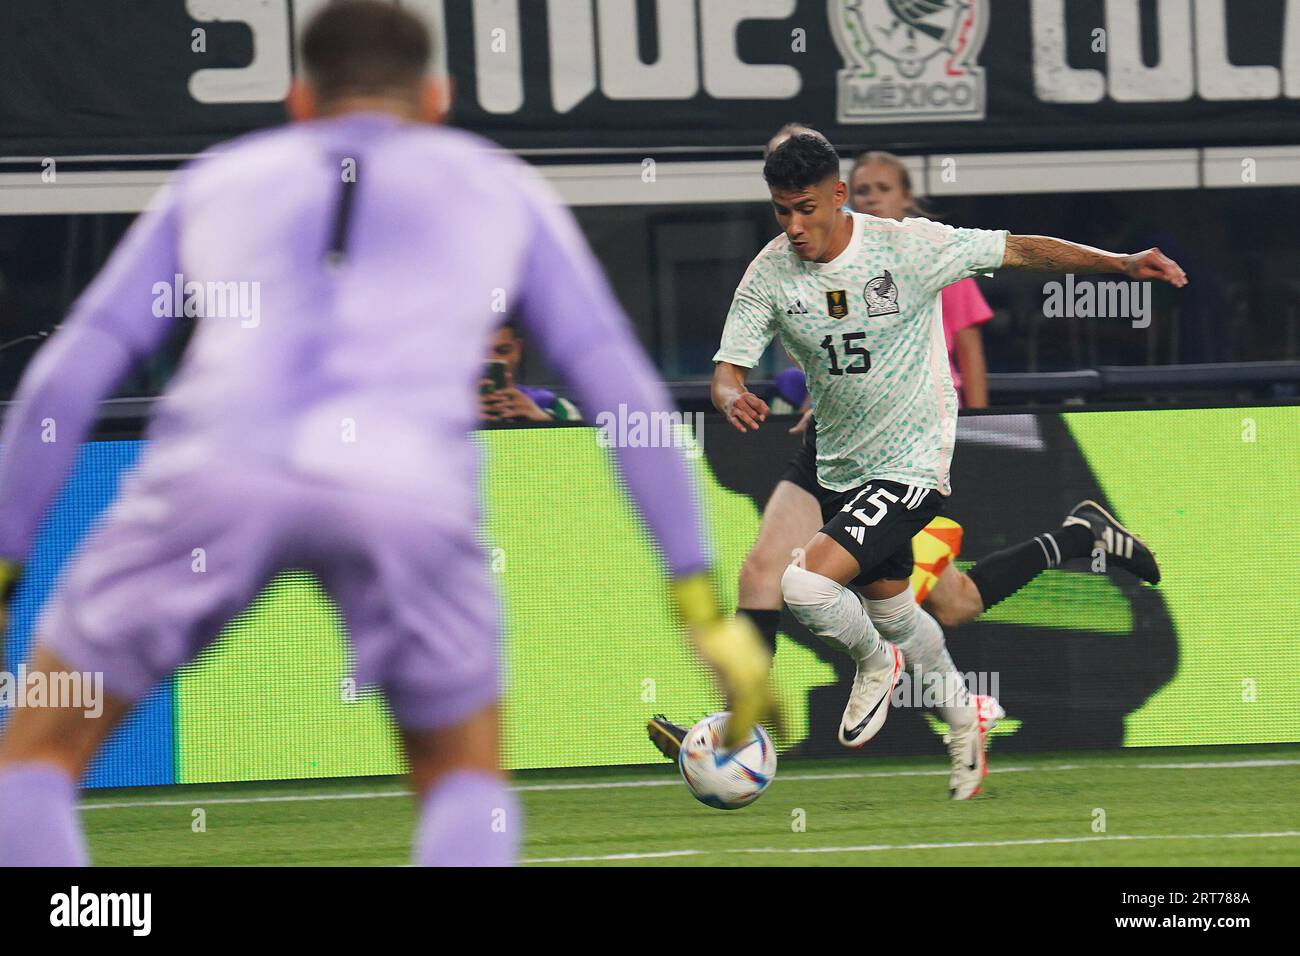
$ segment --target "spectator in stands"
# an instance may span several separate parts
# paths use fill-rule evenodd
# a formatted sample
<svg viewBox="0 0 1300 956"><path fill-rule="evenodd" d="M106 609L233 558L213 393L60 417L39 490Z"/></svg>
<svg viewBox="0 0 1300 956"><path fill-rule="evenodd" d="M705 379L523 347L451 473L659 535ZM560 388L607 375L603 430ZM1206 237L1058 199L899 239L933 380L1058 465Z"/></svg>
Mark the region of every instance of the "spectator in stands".
<svg viewBox="0 0 1300 956"><path fill-rule="evenodd" d="M545 389L516 384L516 376L523 357L523 340L514 324L508 322L497 331L489 350L488 367L480 387L482 417L486 423L580 421L582 416L574 404Z"/></svg>
<svg viewBox="0 0 1300 956"><path fill-rule="evenodd" d="M953 380L962 408L983 408L988 406L987 372L980 326L994 315L972 278L965 278L943 289L941 294L943 323ZM898 157L888 152L874 151L861 154L850 175L850 204L853 211L896 220L927 215L918 205L913 193L909 171Z"/></svg>

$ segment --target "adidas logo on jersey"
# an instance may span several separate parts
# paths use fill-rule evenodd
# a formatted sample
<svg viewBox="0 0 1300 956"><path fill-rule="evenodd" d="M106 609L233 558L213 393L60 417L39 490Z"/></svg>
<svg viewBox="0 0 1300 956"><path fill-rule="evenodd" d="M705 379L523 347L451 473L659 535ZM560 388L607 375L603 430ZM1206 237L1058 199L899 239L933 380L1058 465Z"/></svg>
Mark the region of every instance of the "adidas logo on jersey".
<svg viewBox="0 0 1300 956"><path fill-rule="evenodd" d="M862 526L846 526L845 531L860 545L864 544L865 536L865 528Z"/></svg>
<svg viewBox="0 0 1300 956"><path fill-rule="evenodd" d="M808 310L804 305L801 300L796 299L792 305L786 310L786 315L808 314Z"/></svg>

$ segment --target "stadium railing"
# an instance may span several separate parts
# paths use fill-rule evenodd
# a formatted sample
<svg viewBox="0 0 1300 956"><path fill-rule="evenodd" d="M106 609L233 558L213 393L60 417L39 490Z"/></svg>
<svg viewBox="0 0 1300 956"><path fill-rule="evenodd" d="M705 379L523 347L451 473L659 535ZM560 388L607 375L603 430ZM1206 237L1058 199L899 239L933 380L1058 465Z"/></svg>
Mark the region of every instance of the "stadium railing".
<svg viewBox="0 0 1300 956"><path fill-rule="evenodd" d="M988 377L991 404L1005 409L1012 406L1169 404L1183 401L1198 404L1211 400L1219 403L1260 398L1285 401L1300 398L1300 361L1282 361L1156 366L1110 366L1061 372L990 373ZM135 433L139 424L148 417L156 399L149 397L111 399L102 404L99 433L111 432ZM712 411L708 380L669 382L669 392L683 411ZM750 387L761 396L770 396L774 390L771 380L754 380ZM12 402L0 402L1 422ZM553 386L563 393L563 386Z"/></svg>
<svg viewBox="0 0 1300 956"><path fill-rule="evenodd" d="M1282 361L1156 366L1100 366L1096 368L1056 372L990 373L987 378L991 402L995 406L1068 404L1072 405L1165 403L1182 399L1201 400L1210 396L1220 401L1263 397L1283 400L1300 397L1300 361ZM704 410L711 406L708 381L671 382L668 389L685 410ZM765 397L774 392L771 381L759 380L750 382L755 393Z"/></svg>

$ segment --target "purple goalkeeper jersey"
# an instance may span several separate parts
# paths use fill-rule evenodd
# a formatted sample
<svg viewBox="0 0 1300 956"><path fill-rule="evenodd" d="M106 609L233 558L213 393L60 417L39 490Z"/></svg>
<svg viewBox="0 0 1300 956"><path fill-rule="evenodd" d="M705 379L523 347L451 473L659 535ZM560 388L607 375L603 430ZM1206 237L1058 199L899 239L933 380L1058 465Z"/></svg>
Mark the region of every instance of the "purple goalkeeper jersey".
<svg viewBox="0 0 1300 956"><path fill-rule="evenodd" d="M156 409L141 472L156 477L232 467L286 473L327 484L407 497L452 532L475 522L477 459L468 435L478 421L477 387L491 335L510 312L592 417L601 410L660 413L673 408L569 212L529 166L469 133L365 114L276 128L218 147L181 171L139 219L25 376L4 431L0 470L0 556L20 560L103 400L137 362L154 352L181 316L195 315L196 328L180 370ZM616 450L626 483L674 574L691 573L707 565L698 512L679 449L641 446Z"/></svg>

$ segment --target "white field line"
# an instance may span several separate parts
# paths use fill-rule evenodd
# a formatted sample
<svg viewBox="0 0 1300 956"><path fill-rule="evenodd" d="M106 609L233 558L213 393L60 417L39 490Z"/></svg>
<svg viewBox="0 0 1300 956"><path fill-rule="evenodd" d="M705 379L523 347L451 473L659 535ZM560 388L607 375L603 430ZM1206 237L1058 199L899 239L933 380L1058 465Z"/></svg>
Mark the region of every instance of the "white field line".
<svg viewBox="0 0 1300 956"><path fill-rule="evenodd" d="M1208 762L1137 764L1140 769L1217 769L1222 767L1229 768L1243 768L1285 766L1292 766L1300 762L1296 760L1267 759L1247 760L1224 763Z"/></svg>
<svg viewBox="0 0 1300 956"><path fill-rule="evenodd" d="M857 853L964 848L981 848L1112 842L1188 840L1216 840L1300 837L1300 830L1251 833L1118 835L988 841L974 841L791 848L739 848L708 850L692 849L666 852L628 853L603 856L586 856L535 858L520 860L525 864L583 862L610 862L676 856L759 854Z"/></svg>
<svg viewBox="0 0 1300 956"><path fill-rule="evenodd" d="M82 811L179 806L312 802L410 797L410 791L401 789L388 791L228 798L194 796L185 800L148 800L82 803ZM1300 759L1278 759L1188 763L1115 763L1109 764L990 767L990 773L1041 773L1064 772L1086 769L1134 769L1225 770L1270 767L1300 766ZM521 785L510 788L516 792L588 791L614 789L681 786L678 776L635 780L586 783ZM934 776L947 776L948 770L908 770L834 773L792 773L778 776L773 783L851 779L865 779Z"/></svg>
<svg viewBox="0 0 1300 956"><path fill-rule="evenodd" d="M524 864L545 863L576 862L600 862L668 858L703 855L708 851L693 849L681 850L617 854L594 856L557 857L524 859L519 862Z"/></svg>

